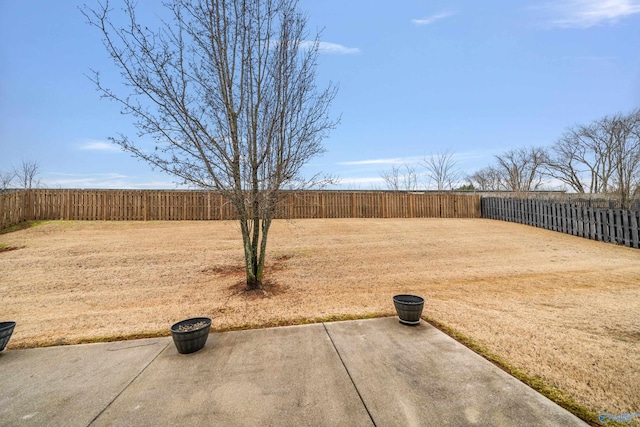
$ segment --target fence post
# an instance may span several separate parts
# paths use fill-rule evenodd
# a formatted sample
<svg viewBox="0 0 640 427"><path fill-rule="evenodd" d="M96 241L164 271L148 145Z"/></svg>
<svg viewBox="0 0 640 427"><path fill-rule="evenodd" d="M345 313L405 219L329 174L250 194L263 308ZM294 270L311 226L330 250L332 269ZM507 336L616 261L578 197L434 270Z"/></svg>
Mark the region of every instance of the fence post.
<svg viewBox="0 0 640 427"><path fill-rule="evenodd" d="M588 209L590 208L582 206L584 207L581 208L582 213L581 217L582 227L582 232L581 237L585 238L589 238L590 229L589 224L589 220Z"/></svg>
<svg viewBox="0 0 640 427"><path fill-rule="evenodd" d="M623 243L623 237L621 211L620 209L613 209L615 220L616 238L615 243Z"/></svg>
<svg viewBox="0 0 640 427"><path fill-rule="evenodd" d="M148 192L147 191L143 191L142 196L142 201L143 217L143 221L147 222L147 209L148 205L147 200L147 196Z"/></svg>
<svg viewBox="0 0 640 427"><path fill-rule="evenodd" d="M637 212L633 211L630 211L630 215L631 247L640 248L638 223Z"/></svg>
<svg viewBox="0 0 640 427"><path fill-rule="evenodd" d="M611 236L610 238L609 229L609 215L608 210L604 209L601 209L602 232L602 241L606 242L610 242Z"/></svg>
<svg viewBox="0 0 640 427"><path fill-rule="evenodd" d="M499 206L498 201L495 197L491 199L490 210L490 218L493 219L499 219Z"/></svg>
<svg viewBox="0 0 640 427"><path fill-rule="evenodd" d="M26 205L26 219L28 220L32 220L33 218L33 197L32 190L28 188L27 192Z"/></svg>
<svg viewBox="0 0 640 427"><path fill-rule="evenodd" d="M409 218L413 218L414 217L413 206L413 194L411 193L408 194L409 213Z"/></svg>
<svg viewBox="0 0 640 427"><path fill-rule="evenodd" d="M498 220L502 220L502 207L501 200L498 198L493 198L493 210L492 208L493 217L491 218Z"/></svg>
<svg viewBox="0 0 640 427"><path fill-rule="evenodd" d="M595 240L595 224L594 209L593 207L589 207L587 211L588 212L589 224L589 237L590 239Z"/></svg>
<svg viewBox="0 0 640 427"><path fill-rule="evenodd" d="M504 221L510 221L510 206L509 199L505 199L507 198L501 200L502 204L502 218L500 218Z"/></svg>
<svg viewBox="0 0 640 427"><path fill-rule="evenodd" d="M626 210L622 210L622 218L624 242L625 245L630 247L631 245L631 241L630 236L631 238L629 217L630 211Z"/></svg>
<svg viewBox="0 0 640 427"><path fill-rule="evenodd" d="M530 225L535 226L536 220L535 214L536 200L534 199L530 199L529 210L529 221Z"/></svg>
<svg viewBox="0 0 640 427"><path fill-rule="evenodd" d="M351 204L352 218L357 218L356 205L356 201L355 192L352 192L351 197Z"/></svg>
<svg viewBox="0 0 640 427"><path fill-rule="evenodd" d="M609 238L608 242L611 243L615 243L616 241L615 219L614 210L610 208L607 212L608 216L608 220Z"/></svg>
<svg viewBox="0 0 640 427"><path fill-rule="evenodd" d="M326 197L325 193L321 193L321 216L323 219L326 218Z"/></svg>

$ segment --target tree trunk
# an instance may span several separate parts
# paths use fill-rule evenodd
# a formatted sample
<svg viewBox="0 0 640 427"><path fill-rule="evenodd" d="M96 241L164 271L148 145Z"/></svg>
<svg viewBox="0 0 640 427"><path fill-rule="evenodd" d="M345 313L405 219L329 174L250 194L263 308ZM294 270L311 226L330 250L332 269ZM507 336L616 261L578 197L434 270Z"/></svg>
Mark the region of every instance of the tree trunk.
<svg viewBox="0 0 640 427"><path fill-rule="evenodd" d="M261 288L261 275L258 275L258 268L257 270L258 261L257 247L252 240L252 228L249 221L246 216L246 211L241 214L240 222L245 262L246 281L247 289L252 290Z"/></svg>

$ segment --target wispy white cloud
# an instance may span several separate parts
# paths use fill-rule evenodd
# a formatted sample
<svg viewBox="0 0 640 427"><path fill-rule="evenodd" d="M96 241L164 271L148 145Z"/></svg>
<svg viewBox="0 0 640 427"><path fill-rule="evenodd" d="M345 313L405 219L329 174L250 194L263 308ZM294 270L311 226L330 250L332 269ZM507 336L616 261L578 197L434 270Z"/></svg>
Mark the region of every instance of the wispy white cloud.
<svg viewBox="0 0 640 427"><path fill-rule="evenodd" d="M388 158L380 159L373 159L350 161L340 162L336 163L339 165L350 166L377 165L393 165L409 163L415 163L421 160L422 157L413 156L411 157Z"/></svg>
<svg viewBox="0 0 640 427"><path fill-rule="evenodd" d="M420 19L412 19L411 22L418 26L425 26L430 25L438 21L456 14L450 11L445 11Z"/></svg>
<svg viewBox="0 0 640 427"><path fill-rule="evenodd" d="M80 150L92 151L115 152L119 152L122 150L118 146L112 143L107 141L95 140L88 140L79 145Z"/></svg>
<svg viewBox="0 0 640 427"><path fill-rule="evenodd" d="M108 189L172 189L177 187L176 184L170 181L134 177L118 173L71 174L67 173L52 173L43 180L46 187L53 188L85 188Z"/></svg>
<svg viewBox="0 0 640 427"><path fill-rule="evenodd" d="M354 177L340 178L336 186L342 189L378 189L385 188L385 182L383 178L379 176L371 176L367 177Z"/></svg>
<svg viewBox="0 0 640 427"><path fill-rule="evenodd" d="M348 47L340 44L328 42L324 42L320 41L318 44L318 50L320 53L335 54L357 54L361 52L359 48ZM314 45L314 41L308 40L310 41L302 41L300 45L301 49L309 49Z"/></svg>
<svg viewBox="0 0 640 427"><path fill-rule="evenodd" d="M383 178L378 176L379 177L369 177L347 178L342 178L338 181L340 185L352 185L375 184L379 184L385 182Z"/></svg>
<svg viewBox="0 0 640 427"><path fill-rule="evenodd" d="M548 20L548 25L560 28L588 28L604 24L615 24L621 19L632 15L640 13L640 0L566 0L550 2L534 8L540 9L550 16Z"/></svg>

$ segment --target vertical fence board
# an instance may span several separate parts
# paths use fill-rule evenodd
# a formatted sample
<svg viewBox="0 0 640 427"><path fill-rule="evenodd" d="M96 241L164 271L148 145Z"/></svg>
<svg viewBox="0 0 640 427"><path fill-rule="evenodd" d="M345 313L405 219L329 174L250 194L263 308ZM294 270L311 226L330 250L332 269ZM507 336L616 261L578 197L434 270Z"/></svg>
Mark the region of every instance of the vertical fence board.
<svg viewBox="0 0 640 427"><path fill-rule="evenodd" d="M639 224L638 217L638 212L631 212L630 220L631 234L631 247L640 248Z"/></svg>

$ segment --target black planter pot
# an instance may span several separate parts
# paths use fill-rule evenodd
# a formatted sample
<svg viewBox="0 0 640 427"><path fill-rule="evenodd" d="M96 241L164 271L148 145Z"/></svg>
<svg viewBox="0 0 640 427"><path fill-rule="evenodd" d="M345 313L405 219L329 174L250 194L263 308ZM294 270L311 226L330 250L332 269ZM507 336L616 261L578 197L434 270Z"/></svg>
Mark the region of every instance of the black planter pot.
<svg viewBox="0 0 640 427"><path fill-rule="evenodd" d="M9 320L8 322L0 322L0 352L4 350L6 345L7 345L17 323Z"/></svg>
<svg viewBox="0 0 640 427"><path fill-rule="evenodd" d="M421 315L424 305L424 299L419 296L407 294L400 294L393 297L394 305L399 318L400 323L407 325L417 325L420 323Z"/></svg>
<svg viewBox="0 0 640 427"><path fill-rule="evenodd" d="M197 318L192 318L181 321L172 325L171 330L174 343L177 349L180 354L190 354L198 351L204 347L208 337L211 325L211 318L199 317ZM182 330L200 322L204 322L204 325L192 330Z"/></svg>

